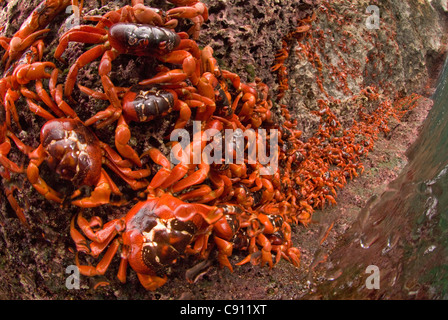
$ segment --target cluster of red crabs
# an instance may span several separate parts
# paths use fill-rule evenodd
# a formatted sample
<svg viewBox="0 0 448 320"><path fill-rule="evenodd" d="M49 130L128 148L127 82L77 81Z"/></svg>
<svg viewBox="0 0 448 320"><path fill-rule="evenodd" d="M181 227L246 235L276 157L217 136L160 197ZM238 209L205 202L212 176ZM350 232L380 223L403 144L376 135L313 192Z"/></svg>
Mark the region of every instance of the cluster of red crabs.
<svg viewBox="0 0 448 320"><path fill-rule="evenodd" d="M43 38L49 30L46 26L71 4L79 5L69 0L43 0L12 37L0 37L0 43L5 50L2 61L4 73L0 81L1 111L0 152L1 176L10 180L10 173L25 173L32 186L47 199L59 203L69 200L72 205L85 208L129 203L108 173L112 172L147 200L139 200L125 216L104 223L98 215L86 219L80 212L73 218L69 232L76 245L76 262L82 275L90 276L103 275L118 252L121 258L117 278L125 283L128 263L136 273L141 283L147 290L155 290L167 281L166 271L187 256L196 256L204 262L215 256L220 265L233 269L229 259L234 249L248 253L237 265L248 263L272 266L283 258L298 266L301 253L291 243L291 224L309 224L314 209L324 207L326 203L335 203L336 189L341 188L362 168L359 158L373 148L373 137L381 127L373 122L381 118L370 115L366 125L358 125L344 132L326 101L320 101L320 110L315 113L321 120L318 132L306 142L300 139L301 133L285 105L275 105L283 123L281 127L272 120L273 106L268 87L257 78L254 83L244 83L238 75L219 67L210 47L200 48L196 42L202 25L208 15L207 6L196 0L168 0L175 7L166 11L146 6L139 0L100 16L84 16L83 20L92 22L73 27L61 36L54 57L64 66L62 56L71 42L87 43L91 48L84 51L70 67L64 83L58 83L59 70L55 63L43 60ZM204 150L208 141L195 139L185 149L186 155L175 166L161 148L151 147L139 155L130 145L132 122L142 123L164 118L169 114L178 115L172 130L190 128L193 120L201 123L201 133L208 129L223 130L274 129L279 130L278 169L269 175L261 174L262 165L258 162L209 164L204 162L193 164L194 150ZM145 56L156 58L161 65L153 78L139 80L138 84L127 88L115 86L110 77L114 62L121 54L130 58ZM79 119L72 94L78 80L78 71L96 59L100 59L98 71L103 90L94 90L78 84L80 90L94 98L108 103L108 107L87 119ZM37 116L47 120L40 131L40 144L36 149L26 145L14 133L21 127L14 103L24 98L30 110ZM65 195L55 190L40 176L39 168L43 162L63 179L71 182L77 189L72 195ZM7 158L12 141L30 160L25 170ZM96 130L107 126L115 126L115 146L105 143L96 136ZM8 200L22 222L27 224L24 213L10 191L5 187ZM100 259L96 266L81 264L78 257L80 252ZM142 165L142 157L149 157L157 172ZM163 150L170 150L176 146L176 142L166 142ZM177 30L181 21L191 27L186 31ZM307 32L310 27L301 25L295 35ZM85 186L91 186L91 193L85 197L82 191ZM288 56L279 52L277 62ZM236 142L222 140L223 145L231 145ZM374 89L365 93L375 96ZM246 142L245 153L250 149ZM279 63L274 69L283 68Z"/></svg>

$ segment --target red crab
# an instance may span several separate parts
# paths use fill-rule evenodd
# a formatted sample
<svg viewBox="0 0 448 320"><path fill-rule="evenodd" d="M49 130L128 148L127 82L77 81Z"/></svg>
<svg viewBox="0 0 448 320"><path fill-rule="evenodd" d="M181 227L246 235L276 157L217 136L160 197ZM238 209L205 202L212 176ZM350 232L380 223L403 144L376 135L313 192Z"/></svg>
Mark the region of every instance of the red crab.
<svg viewBox="0 0 448 320"><path fill-rule="evenodd" d="M179 111L179 116L174 126L174 129L183 129L191 117L191 108L201 107L205 105L214 105L213 101L196 93L194 88L181 84L178 88L143 86L137 85L130 88L123 88L124 94L122 100L122 114L119 118L115 136L115 144L118 151L122 156L130 160L139 166L142 165L139 157L135 151L128 145L131 135L129 128L130 122L148 122L161 117L165 116L173 111ZM111 106L104 110L99 112L84 122L88 126L97 123L96 127L100 128L110 123L110 120L116 117L112 115L116 110ZM107 95L79 85L81 91L98 99L107 100Z"/></svg>
<svg viewBox="0 0 448 320"><path fill-rule="evenodd" d="M75 227L75 218L73 218L70 230L71 235L79 252L84 252L95 257L108 248L102 259L96 267L92 266L80 265L77 253L76 262L81 274L88 276L101 275L105 273L118 249L122 246L121 261L117 277L122 283L126 282L126 271L128 263L136 273L142 285L148 290L155 290L161 286L167 281L166 268L175 264L185 253L189 247L195 246L195 241L204 233L210 230L210 226L222 217L222 209L217 207L191 203L186 203L168 194L149 196L147 200L138 203L122 218L110 221L103 225L99 217L94 217L89 221L79 214L77 220L79 227L87 238L92 241L89 245L87 240Z"/></svg>
<svg viewBox="0 0 448 320"><path fill-rule="evenodd" d="M2 63L6 63L5 69L8 69L12 62L17 58L42 35L50 31L50 29L43 29L60 13L71 3L76 6L78 5L78 0L44 0L37 6L21 26L11 39L6 37L0 37L0 44L6 51L2 59Z"/></svg>
<svg viewBox="0 0 448 320"><path fill-rule="evenodd" d="M265 206L259 209L260 212L254 213L247 222L248 226L247 233L250 239L248 249L250 253L247 257L236 265L241 265L250 262L254 264L260 263L262 267L267 262L271 269L274 264L272 260L272 256L271 251L276 252L276 259L275 263L278 263L282 257L298 267L300 263L300 252L297 248L292 247L291 236L291 226L285 221L284 217L276 212L278 208L274 207L274 213L270 214L262 213L264 211L270 211L269 206Z"/></svg>
<svg viewBox="0 0 448 320"><path fill-rule="evenodd" d="M190 19L193 23L193 25L187 33L191 34L193 39L198 40L201 26L208 18L208 10L204 3L196 0L170 0L168 1L180 7L175 8L167 11L168 18L186 18Z"/></svg>
<svg viewBox="0 0 448 320"><path fill-rule="evenodd" d="M11 172L16 173L23 173L23 167L19 166L7 157L11 149L11 141L12 139L19 150L26 154L30 151L30 147L26 145L15 136L7 127L5 119L5 109L0 104L0 175L3 179L3 185L9 203L16 213L20 221L25 225L28 225L22 209L13 196L13 192L16 187L8 184L11 178Z"/></svg>
<svg viewBox="0 0 448 320"><path fill-rule="evenodd" d="M22 96L24 96L31 111L36 114L48 120L55 118L35 101L43 101L52 111L56 116L61 117L67 116L76 117L75 113L66 103L59 99L57 94L58 90L62 90L62 87L56 88L56 77L52 76L46 69L50 68L54 70L57 77L57 70L54 64L50 62L40 62L38 58L42 55L43 49L43 41L39 39L36 43L23 53L22 57L13 64L4 74L2 79L0 79L0 96L3 100L6 112L6 122L9 128L11 125L11 115L14 120L20 129L19 117L14 103ZM52 99L43 87L42 79L51 78L50 84ZM34 80L36 92L34 92L26 86Z"/></svg>
<svg viewBox="0 0 448 320"><path fill-rule="evenodd" d="M149 175L151 170L145 169L132 171L126 163L107 145L101 142L89 128L85 127L81 121L76 119L66 119L62 118L47 121L42 128L40 137L41 143L37 149L29 153L30 162L27 169L27 175L30 182L36 189L40 193L47 199L62 203L62 199L60 193L51 188L39 175L39 167L44 161L63 179L72 181L77 186L87 185L95 187L90 197L73 201L74 206L91 207L109 203L111 193L121 195L121 192L103 168L103 163L135 189L145 188L148 183L144 180L139 180ZM72 197L73 198L79 195L81 191L77 190Z"/></svg>
<svg viewBox="0 0 448 320"><path fill-rule="evenodd" d="M173 83L180 82L188 78L195 84L198 80L195 57L199 57L199 49L194 41L185 38L186 34L174 32L170 29L148 25L141 25L130 23L118 23L110 26L108 30L101 28L84 25L71 29L61 37L60 43L55 52L55 58L59 59L70 41L74 41L98 45L82 54L71 67L65 83L65 95L70 97L76 80L78 70L90 62L102 56L99 69L104 91L115 111L111 122L118 119L121 111L121 105L116 89L109 76L112 66L112 61L122 54L129 54L139 56L152 56L163 62L182 65L182 70L178 69L166 71L149 80L139 82L143 85L150 85L165 82Z"/></svg>
<svg viewBox="0 0 448 320"><path fill-rule="evenodd" d="M132 0L132 6L127 5L116 10L108 12L103 16L88 16L83 18L87 20L99 21L96 27L103 27L108 25L123 22L134 23L158 26L162 26L168 28L173 29L177 26L178 22L176 19L169 19L165 13L161 9L145 6L143 0Z"/></svg>

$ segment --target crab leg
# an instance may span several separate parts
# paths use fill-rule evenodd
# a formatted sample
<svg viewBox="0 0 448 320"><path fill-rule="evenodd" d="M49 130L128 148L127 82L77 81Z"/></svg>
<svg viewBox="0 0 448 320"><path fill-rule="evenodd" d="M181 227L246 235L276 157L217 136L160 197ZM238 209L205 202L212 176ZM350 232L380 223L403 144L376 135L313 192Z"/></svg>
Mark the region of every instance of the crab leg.
<svg viewBox="0 0 448 320"><path fill-rule="evenodd" d="M139 85L144 85L144 86L157 84L164 83L176 83L181 82L187 79L187 74L180 69L172 69L174 70L165 71L158 74L154 77L150 79L144 80L140 82L139 81Z"/></svg>
<svg viewBox="0 0 448 320"><path fill-rule="evenodd" d="M55 117L47 111L40 106L35 103L29 99L26 99L28 106L31 111L37 115L46 119L49 120L55 119Z"/></svg>
<svg viewBox="0 0 448 320"><path fill-rule="evenodd" d="M167 280L167 276L162 277L164 278L153 275L148 275L137 273L140 282L146 290L148 290L153 291L165 284Z"/></svg>
<svg viewBox="0 0 448 320"><path fill-rule="evenodd" d="M104 54L108 49L105 45L98 45L82 54L76 61L76 63L72 65L70 69L65 82L64 93L65 97L70 97L72 93L76 80L79 69L83 67L90 62L98 58Z"/></svg>
<svg viewBox="0 0 448 320"><path fill-rule="evenodd" d="M190 19L193 25L187 33L191 34L193 39L198 40L201 26L208 18L208 10L204 3L198 1L194 5L187 7L180 7L174 8L168 11L167 14L170 18L186 18ZM176 0L171 2L176 3Z"/></svg>
<svg viewBox="0 0 448 320"><path fill-rule="evenodd" d="M60 194L49 186L47 184L39 175L39 167L45 159L46 155L44 148L40 145L37 149L33 151L29 154L30 162L27 169L27 175L28 179L35 189L47 199L52 200L59 203L63 202L61 198L60 199Z"/></svg>
<svg viewBox="0 0 448 320"><path fill-rule="evenodd" d="M219 220L223 216L223 211L216 207L203 204L193 203L184 203L179 205L174 209L174 215L179 219L185 221L192 219L193 215L199 214L205 219L208 224L213 224Z"/></svg>
<svg viewBox="0 0 448 320"><path fill-rule="evenodd" d="M133 165L127 160L123 160L118 153L113 150L110 146L104 143L100 142L100 144L105 153L105 155L110 161L116 165L121 168L129 168Z"/></svg>
<svg viewBox="0 0 448 320"><path fill-rule="evenodd" d="M20 39L19 37L13 37L9 43L8 52L7 50L2 59L2 63L3 65L6 61L5 70L7 70L14 59L18 58L23 51L30 46L36 41L38 37L50 31L50 29L44 29L35 32L31 34L24 39Z"/></svg>
<svg viewBox="0 0 448 320"><path fill-rule="evenodd" d="M181 195L178 197L182 200L187 200L195 199L196 202L201 203L206 203L217 199L223 195L226 184L221 175L219 175L211 171L209 177L210 181L217 187L214 191L207 185L202 185L198 188Z"/></svg>
<svg viewBox="0 0 448 320"><path fill-rule="evenodd" d="M92 221L89 221L83 217L81 213L77 216L77 222L83 233L92 241L98 244L104 244L104 248L109 244L112 239L111 237L115 236L119 232L124 230L125 224L124 220L120 219L115 219L110 221L103 225L99 231L94 231L92 228ZM96 217L92 217L93 223L98 220L93 220Z"/></svg>
<svg viewBox="0 0 448 320"><path fill-rule="evenodd" d="M117 194L121 195L121 193L111 179L107 174L102 168L99 180L95 188L92 192L90 197L88 197L78 200L72 201L72 204L81 207L87 208L92 207L96 207L101 205L110 203L110 197L111 193L115 193L120 192Z"/></svg>
<svg viewBox="0 0 448 320"><path fill-rule="evenodd" d="M33 148L29 146L24 144L15 134L9 131L7 131L6 135L11 139L13 140L19 150L23 153L27 155L31 152L32 152Z"/></svg>
<svg viewBox="0 0 448 320"><path fill-rule="evenodd" d="M15 106L15 101L16 101L20 98L19 94L15 91L10 89L8 89L4 99L5 101L5 115L6 119L5 121L8 127L12 126L11 125L11 114L13 119L19 128L20 130L21 128L19 121L19 117Z"/></svg>
<svg viewBox="0 0 448 320"><path fill-rule="evenodd" d="M123 116L121 115L118 121L115 133L115 145L119 153L124 157L131 160L133 162L138 166L141 167L142 165L141 161L139 157L133 148L128 145L128 143L131 137L131 133L128 125L125 120Z"/></svg>
<svg viewBox="0 0 448 320"><path fill-rule="evenodd" d="M14 199L13 191L17 189L17 187L8 187L4 185L5 189L5 193L8 201L15 212L17 216L23 225L29 228L29 225L27 221L24 213L22 209L15 198Z"/></svg>
<svg viewBox="0 0 448 320"><path fill-rule="evenodd" d="M105 52L101 60L99 67L99 74L101 77L101 81L102 81L105 94L108 96L110 102L115 109L121 112L122 107L120 99L118 97L117 90L112 82L109 77L109 75L112 69L112 61L118 57L119 53L114 48Z"/></svg>
<svg viewBox="0 0 448 320"><path fill-rule="evenodd" d="M104 256L101 260L96 267L83 265L80 265L78 255L78 253L76 253L75 259L77 267L78 267L80 274L87 276L91 276L104 275L108 268L113 258L117 252L120 244L117 238L111 244L107 250Z"/></svg>
<svg viewBox="0 0 448 320"><path fill-rule="evenodd" d="M142 157L148 154L154 162L162 167L155 175L152 179L148 186L149 189L155 189L162 186L166 182L168 178L171 178L179 176L179 180L183 176L184 176L187 171L186 170L181 170L181 168L179 165L172 169L171 168L171 163L158 149L154 148L150 148L150 149L143 153ZM180 170L182 171L178 172Z"/></svg>
<svg viewBox="0 0 448 320"><path fill-rule="evenodd" d="M178 181L187 174L188 170L188 166L186 166L182 163L181 163L177 165L171 170L170 174L163 182L159 187L163 189L167 188ZM155 176L152 181L156 181Z"/></svg>
<svg viewBox="0 0 448 320"><path fill-rule="evenodd" d="M61 111L67 116L72 118L77 119L78 117L76 113L63 99L63 93L62 84L57 85L57 79L59 72L60 71L56 68L55 68L52 73L50 78L49 85L50 93L57 105L57 108Z"/></svg>
<svg viewBox="0 0 448 320"><path fill-rule="evenodd" d="M189 187L203 182L208 176L209 171L211 167L207 164L202 162L202 163L198 165L199 169L192 174L181 180L174 185L171 189L174 192L178 192L185 189Z"/></svg>
<svg viewBox="0 0 448 320"><path fill-rule="evenodd" d="M104 144L102 146L106 153L106 158L104 162L107 166L117 174L125 181L135 190L145 188L148 184L147 180L140 181L135 180L137 179L142 179L150 175L151 171L150 169L131 170L127 164L126 160L123 160L108 146Z"/></svg>
<svg viewBox="0 0 448 320"><path fill-rule="evenodd" d="M233 244L225 240L215 236L214 241L218 248L218 255L217 259L221 266L225 266L226 267L232 272L233 272L233 268L228 259L231 255L233 250Z"/></svg>
<svg viewBox="0 0 448 320"><path fill-rule="evenodd" d="M72 29L60 38L59 44L55 51L54 57L62 62L64 61L60 58L68 46L69 42L73 41L94 44L98 44L104 42L105 36L107 36L107 31L104 29L86 25L82 25Z"/></svg>
<svg viewBox="0 0 448 320"><path fill-rule="evenodd" d="M109 222L102 226L101 219L95 215L89 222L80 213L77 219L77 223L86 236L92 241L93 241L89 246L86 239L75 227L75 216L72 218L70 226L70 234L76 245L78 251L84 252L94 257L98 257L111 242L117 234L117 233L125 229L125 225L123 219L116 219ZM98 226L102 227L99 231L95 231L91 228Z"/></svg>
<svg viewBox="0 0 448 320"><path fill-rule="evenodd" d="M129 168L123 168L118 166L112 162L106 160L105 164L112 170L122 178L126 183L130 185L133 190L136 190L144 188L148 186L148 181L144 180L139 181L135 179L141 179L150 175L151 169L144 169L133 171Z"/></svg>
<svg viewBox="0 0 448 320"><path fill-rule="evenodd" d="M187 51L183 50L176 50L158 58L160 61L175 64L181 64L183 72L188 76L194 85L198 83L198 77L196 73L196 62L191 53Z"/></svg>
<svg viewBox="0 0 448 320"><path fill-rule="evenodd" d="M16 173L21 173L23 172L23 168L18 167L17 164L8 159L5 155L7 155L11 149L11 145L8 139L6 141L1 144L0 145L0 163L3 167Z"/></svg>
<svg viewBox="0 0 448 320"><path fill-rule="evenodd" d="M128 264L129 248L128 246L124 246L122 247L121 258L119 268L117 275L117 277L121 283L125 283L126 281L126 273Z"/></svg>
<svg viewBox="0 0 448 320"><path fill-rule="evenodd" d="M64 114L56 104L50 97L46 91L43 87L42 81L38 80L37 80L35 85L36 89L36 91L39 97L54 113L57 117L64 117Z"/></svg>
<svg viewBox="0 0 448 320"><path fill-rule="evenodd" d="M79 251L87 253L91 252L88 246L86 238L75 228L75 216L73 216L70 226L70 235L74 241L76 246L76 250Z"/></svg>
<svg viewBox="0 0 448 320"><path fill-rule="evenodd" d="M51 74L45 71L46 68L57 68L54 64L50 62L33 62L35 63L21 65L15 69L13 74L16 78L17 83L22 84L27 84L33 80L39 80L43 78L50 78Z"/></svg>

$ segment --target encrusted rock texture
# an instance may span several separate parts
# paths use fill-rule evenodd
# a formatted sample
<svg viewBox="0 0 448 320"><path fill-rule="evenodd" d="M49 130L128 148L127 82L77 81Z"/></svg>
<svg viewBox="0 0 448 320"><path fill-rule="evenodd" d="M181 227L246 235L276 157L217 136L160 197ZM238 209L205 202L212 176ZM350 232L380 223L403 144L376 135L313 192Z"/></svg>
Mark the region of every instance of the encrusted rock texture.
<svg viewBox="0 0 448 320"><path fill-rule="evenodd" d="M210 45L221 68L236 73L247 83L257 78L269 85L274 103L274 118L281 123L278 104L285 104L297 120L305 141L316 130L319 119L309 112L318 109L317 100L322 99L338 101L334 111L343 122L355 118L354 110L348 101L366 87L376 87L382 95L391 98L417 93L429 98L446 54L446 3L442 1L374 1L264 0L220 0L206 1L209 11L209 18L202 27L198 43L202 47ZM2 181L0 196L0 299L299 299L307 294L320 279L312 272L348 227L373 190L403 167L405 151L428 109L429 99L416 116L402 120L400 132L380 141L378 149L366 159L366 168L372 169L368 177L360 177L346 187L349 191L369 185L365 192L357 192L349 210L341 199L351 202L350 193L340 195L334 208L317 212L315 222L307 227L293 226L293 242L302 252L302 263L299 269L283 260L271 270L248 264L235 268L233 273L219 267L217 261L194 285L185 281L185 271L196 263L193 259L183 260L171 270L167 284L153 292L144 291L133 271L129 267L127 283L122 284L116 278L119 262L118 254L104 276L91 278L81 276L79 289L67 289L66 282L71 273L65 269L75 263L75 246L69 234L70 221L81 209L68 204L61 206L46 200L31 186L24 175L13 175L10 181ZM156 74L158 62L152 58L131 58L123 55L114 62L111 78L116 86L129 86ZM301 20L312 17L314 12L315 16L309 35L300 42L289 41L289 57L284 61L288 72L289 88L281 99L277 101L278 85L277 73L271 71L277 51L282 48L282 40L299 25ZM174 118L172 114L162 121L150 124L134 124L131 144L140 154L150 145L159 147ZM1 2L0 25L4 26L2 34L12 36L40 1L15 1ZM61 72L58 81L63 82L69 67L54 60L53 56L59 37L70 22L68 12L57 17L49 26L51 30L45 38L44 60L55 62ZM24 100L20 99L17 104L23 130L17 135L27 144L37 148L40 128L46 121L31 114ZM88 97L75 89L73 106L82 120L107 107L107 103ZM82 210L85 216L99 215L105 221L122 216L135 204L135 200L122 207L106 206ZM97 60L80 70L78 83L101 91ZM101 1L85 0L83 15L98 15L130 3L126 1L111 1L101 8ZM4 188L18 187L13 194L21 205L31 227L27 229L21 225L5 196ZM43 165L40 174L51 185L69 196L75 187L59 179ZM380 9L379 29L368 29L365 22L372 16L366 10L372 3ZM72 43L64 56L70 65L89 46ZM26 167L28 159L13 147L7 158ZM100 140L113 145L114 127L97 131ZM331 233L323 244L319 243L328 228L326 214L336 216ZM148 5L164 9L174 6L164 1L144 1ZM403 147L401 157L390 150L390 144ZM230 263L239 262L246 254L235 252ZM119 187L131 197L135 196L131 189L120 183ZM306 53L312 53L316 58L313 62ZM321 70L316 69L316 61L321 61ZM188 26L188 22L181 22L180 27ZM399 159L400 165L390 165ZM89 259L95 265L99 260Z"/></svg>

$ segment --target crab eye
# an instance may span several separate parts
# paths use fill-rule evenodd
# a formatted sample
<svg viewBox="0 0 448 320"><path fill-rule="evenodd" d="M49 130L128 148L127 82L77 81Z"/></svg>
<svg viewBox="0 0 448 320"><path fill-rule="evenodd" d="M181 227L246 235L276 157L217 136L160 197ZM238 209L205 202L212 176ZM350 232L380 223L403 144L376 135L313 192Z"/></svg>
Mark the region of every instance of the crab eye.
<svg viewBox="0 0 448 320"><path fill-rule="evenodd" d="M137 37L132 33L127 37L127 41L130 46L134 46L138 41Z"/></svg>
<svg viewBox="0 0 448 320"><path fill-rule="evenodd" d="M149 40L147 39L141 39L138 43L139 45L145 47L149 45Z"/></svg>

